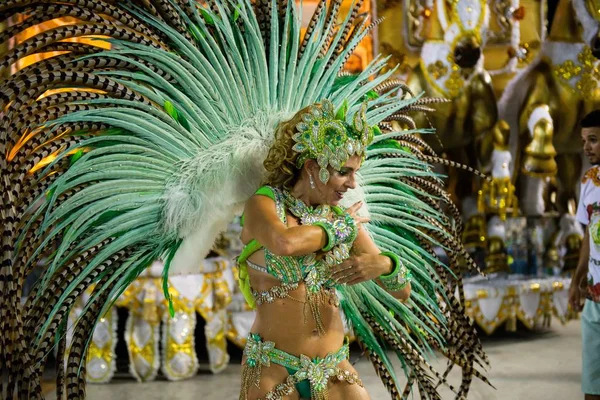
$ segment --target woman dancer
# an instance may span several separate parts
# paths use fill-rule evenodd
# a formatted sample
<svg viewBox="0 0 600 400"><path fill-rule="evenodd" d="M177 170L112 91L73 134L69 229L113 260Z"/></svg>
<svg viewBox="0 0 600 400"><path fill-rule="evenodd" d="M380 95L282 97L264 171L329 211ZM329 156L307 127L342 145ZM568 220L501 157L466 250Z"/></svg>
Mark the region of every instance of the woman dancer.
<svg viewBox="0 0 600 400"><path fill-rule="evenodd" d="M0 15L12 25L1 33L5 43L14 43L28 27L68 15L67 24L40 33L2 53L0 71L0 149L2 256L0 263L0 346L3 393L18 398L40 398L44 360L56 348L58 361L65 358L67 329L73 329L66 366L58 367L57 397L81 398L85 396L85 355L94 326L118 297L155 258L165 259L164 282L167 300L169 272L195 271L220 231L246 206L243 240L248 244L240 259L240 281L247 300L257 307L257 319L245 352L242 396L279 398L284 395L324 398L329 391L359 398L367 397L347 359L347 347L343 344L340 311L394 399L408 396L415 384L423 398L439 398L438 386L446 377L433 370L425 358L436 348L464 373L456 397L466 397L473 376L482 377L475 365L487 359L461 304L459 257L473 265L459 242L462 226L458 214L428 163L441 162L418 137L409 113L429 111L432 100L409 94L402 82L388 79L393 72L379 73L388 61L378 56L360 75L348 76L340 73L348 57L374 25L358 13L362 2L357 2L346 15L340 15L341 0L320 1L305 31L297 2L211 0L203 3L187 0L130 1L74 0L10 0L0 3ZM50 262L25 304L21 303L23 283L36 263L50 253ZM74 328L66 325L70 308L85 289L92 292ZM36 54L51 56L10 75L17 60ZM388 355L396 353L409 380L401 387ZM443 266L433 251L435 245L445 249L452 263ZM395 131L393 121L400 121L409 130Z"/></svg>
<svg viewBox="0 0 600 400"><path fill-rule="evenodd" d="M332 398L364 399L368 397L354 369L348 361L348 346L344 341L344 329L336 287L374 280L400 300L406 300L410 292L410 274L396 255L380 251L361 224L369 220L357 215L361 202L345 210L338 206L347 191L356 189L357 174L373 135L365 120L366 134L334 117L332 103L324 102L301 111L289 121L282 124L265 164L268 173L267 182L247 203L242 239L246 246L239 260L243 276L249 275L251 291L250 303L257 305L257 315L246 345L241 398L261 398L283 394L305 398L326 398L327 390ZM319 165L327 149L337 147L354 150L327 165ZM304 127L318 127L316 135L303 141ZM329 377L356 385L338 384L328 388ZM243 280L242 286L248 294L247 280ZM309 309L312 318L305 318Z"/></svg>

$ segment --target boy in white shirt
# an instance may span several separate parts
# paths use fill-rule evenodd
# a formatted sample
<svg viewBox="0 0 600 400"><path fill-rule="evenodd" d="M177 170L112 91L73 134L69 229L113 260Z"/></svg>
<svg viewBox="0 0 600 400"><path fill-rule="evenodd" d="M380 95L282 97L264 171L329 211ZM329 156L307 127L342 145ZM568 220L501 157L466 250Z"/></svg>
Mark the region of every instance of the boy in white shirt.
<svg viewBox="0 0 600 400"><path fill-rule="evenodd" d="M584 152L593 166L582 177L580 197L577 212L577 220L586 226L585 233L581 248L578 266L573 277L569 293L569 302L574 310L580 311L582 302L585 302L581 316L583 361L582 378L582 389L585 394L585 400L600 400L600 110L596 110L585 116L581 123L582 129L581 133Z"/></svg>

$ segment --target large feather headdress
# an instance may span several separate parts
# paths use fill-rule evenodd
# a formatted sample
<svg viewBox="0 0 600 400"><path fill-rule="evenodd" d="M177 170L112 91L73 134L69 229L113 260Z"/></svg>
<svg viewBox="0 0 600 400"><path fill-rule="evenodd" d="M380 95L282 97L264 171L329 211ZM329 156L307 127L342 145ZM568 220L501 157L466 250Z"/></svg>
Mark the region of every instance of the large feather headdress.
<svg viewBox="0 0 600 400"><path fill-rule="evenodd" d="M365 98L372 98L364 112L369 126L380 126L382 133L374 138L361 171L358 195L366 201L371 218L370 233L381 248L398 253L415 277L411 300L402 305L372 282L344 288L341 293L345 314L393 397L402 395L385 347L395 350L406 368L409 393L415 379L428 398L440 398L429 373L440 383L446 379L431 368L425 358L429 348L438 348L465 373L457 397L466 396L478 360L486 360L479 341L449 283L461 282L451 277L460 256L472 263L457 239L462 228L458 214L428 163L439 160L413 131L394 131L393 120L414 129L409 113L427 111L433 100L407 94L404 83L390 78L394 70L380 74L388 59L378 56L357 76L339 76L344 63L374 25L358 15L362 0L354 4L347 15L340 15L341 0L319 2L303 37L301 33L301 9L295 2L210 0L204 4L189 0L126 1L98 0L8 0L0 3L0 19L12 23L0 33L3 42L12 43L26 29L59 17L77 17L70 23L42 32L3 52L0 62L0 139L2 251L0 278L2 297L0 316L2 369L8 378L2 389L21 398L40 397L43 362L56 344L62 361L66 328L74 329L66 374L59 368L58 397L62 397L65 378L70 397L85 397L84 357L94 324L152 261L161 257L172 270L195 271L216 237L259 186L264 174L263 164L278 125L306 106L328 100L337 111L345 104L349 120L359 111ZM24 282L34 266L44 259L50 260L25 305L21 304ZM93 291L75 327L67 327L67 316L76 299L86 289ZM20 59L48 53L52 56L11 74ZM450 270L439 261L432 248L440 245L451 256ZM447 204L450 217L441 208L440 201Z"/></svg>

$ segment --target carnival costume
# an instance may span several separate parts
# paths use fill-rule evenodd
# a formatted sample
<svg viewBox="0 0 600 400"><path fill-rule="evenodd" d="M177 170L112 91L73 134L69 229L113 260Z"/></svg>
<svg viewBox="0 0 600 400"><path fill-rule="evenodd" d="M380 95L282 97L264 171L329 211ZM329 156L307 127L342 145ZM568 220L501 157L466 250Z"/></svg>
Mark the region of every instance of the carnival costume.
<svg viewBox="0 0 600 400"><path fill-rule="evenodd" d="M76 16L80 21L39 34L6 52L1 59L0 77L21 57L51 51L66 52L21 70L1 82L0 99L3 112L0 139L2 199L1 330L2 368L9 378L2 389L21 398L40 397L43 363L54 347L63 361L66 329L74 329L66 370L59 360L57 397L81 398L85 396L85 355L94 326L118 297L154 259L165 259L165 274L195 270L218 235L254 193L274 197L284 221L286 209L306 223L323 227L328 238L324 259L273 256L266 250L266 271L283 282L268 292L252 292L247 274L248 256L262 246L251 242L240 257L240 285L251 305L288 295L291 286L304 282L307 286L307 301L319 326L318 303L325 301L338 302L354 334L393 398L407 398L415 381L423 398L439 399L437 387L448 382L425 361L434 348L463 370L461 387L451 387L459 399L467 395L473 375L487 381L476 368L487 361L474 329L463 311L459 259L476 268L458 241L462 228L459 215L428 162L443 162L414 133L426 131L393 131L393 120L413 124L407 113L431 110L426 105L434 100L408 94L401 82L388 79L393 72L379 73L388 60L378 57L356 77L338 74L349 56L374 25L359 15L360 1L339 22L341 1L320 1L302 38L301 12L295 2L210 1L205 4L182 0L118 2L81 0L42 1L7 0L0 7L3 19L18 12L29 16L2 33L4 40L35 24L61 16ZM265 173L263 164L278 127L308 105L310 111L296 127L294 151L300 153L298 168L307 158L316 159L321 169L318 179L329 180L327 167L340 168L351 155L364 156L353 200L364 199L372 222L364 227L394 264L392 273L379 279L392 291L411 281L411 298L402 304L373 281L352 285L335 285L327 269L348 257L357 229L343 207L306 207L281 188L259 187ZM360 384L360 380L336 366L349 355L347 345L321 360L284 353L258 335L249 336L243 380L254 385L260 377L260 368L274 362L289 368L289 379L268 396L277 398L308 383L312 398L326 398L328 381L336 379ZM25 304L21 305L22 285L34 264L50 253L50 262ZM69 310L82 292L90 286L94 289L74 328L66 326ZM402 391L386 350L392 350L399 358L409 382ZM450 258L449 268L441 263L432 248L441 246ZM62 40L92 35L108 37L83 44ZM93 46L108 41L110 51ZM441 203L451 212L446 216Z"/></svg>

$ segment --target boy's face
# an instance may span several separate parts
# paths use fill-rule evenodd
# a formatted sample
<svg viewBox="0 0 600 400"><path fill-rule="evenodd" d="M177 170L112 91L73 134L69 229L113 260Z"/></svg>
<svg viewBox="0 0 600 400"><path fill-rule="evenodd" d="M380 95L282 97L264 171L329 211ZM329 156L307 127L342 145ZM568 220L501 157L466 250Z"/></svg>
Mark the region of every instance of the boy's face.
<svg viewBox="0 0 600 400"><path fill-rule="evenodd" d="M582 128L582 133L581 133L583 144L583 149L586 156L592 165L596 165L600 164L600 127L591 127L589 128Z"/></svg>

